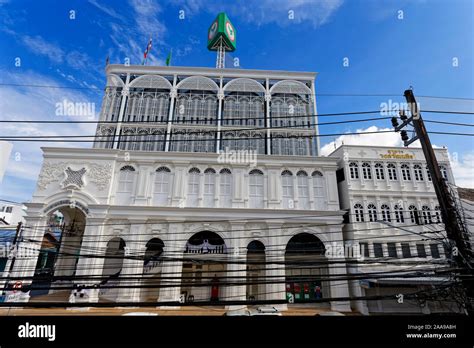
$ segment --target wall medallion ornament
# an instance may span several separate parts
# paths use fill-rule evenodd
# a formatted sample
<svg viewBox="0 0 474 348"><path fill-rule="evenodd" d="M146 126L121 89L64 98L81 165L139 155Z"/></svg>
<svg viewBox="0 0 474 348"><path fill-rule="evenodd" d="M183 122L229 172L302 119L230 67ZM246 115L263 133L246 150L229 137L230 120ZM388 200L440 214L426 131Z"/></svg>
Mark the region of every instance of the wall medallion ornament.
<svg viewBox="0 0 474 348"><path fill-rule="evenodd" d="M64 188L74 187L78 189L81 189L84 185L83 177L86 172L86 170L84 167L77 171L73 170L69 167L67 167L65 171L66 178L64 180L60 185Z"/></svg>

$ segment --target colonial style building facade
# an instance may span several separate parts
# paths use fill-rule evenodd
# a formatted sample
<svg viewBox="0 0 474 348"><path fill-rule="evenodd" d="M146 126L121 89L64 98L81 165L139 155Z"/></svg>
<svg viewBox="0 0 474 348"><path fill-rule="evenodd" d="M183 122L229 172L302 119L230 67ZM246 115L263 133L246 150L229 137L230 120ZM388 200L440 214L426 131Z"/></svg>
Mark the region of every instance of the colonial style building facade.
<svg viewBox="0 0 474 348"><path fill-rule="evenodd" d="M344 259L335 259L325 252L331 243L343 241L343 212L339 206L336 177L338 158L318 156L319 147L314 86L315 73L249 70L109 65L107 69L107 85L93 148L43 148L44 161L22 234L22 247L35 250L35 256L16 260L12 275L34 278L22 286L31 286L30 299L47 294L62 294L73 301L156 302L172 302L285 300L296 303L320 299L332 299L319 306L350 312L349 290ZM79 296L72 286L86 286ZM51 251L51 242L55 239L58 247Z"/></svg>
<svg viewBox="0 0 474 348"><path fill-rule="evenodd" d="M437 199L423 153L420 148L400 148L373 146L342 145L328 156L332 158L338 158L338 189L341 208L349 212L348 224L344 228L344 238L346 243L358 243L361 248L361 261L348 267L348 272L358 278L350 281L351 298L364 297L380 297L375 300L352 300L353 308L362 313L407 313L411 312L426 313L458 310L451 298L443 301L430 300L430 297L442 299L432 290L447 282L448 278L434 274L434 270L439 270L447 266L444 245L446 238ZM435 149L442 175L449 185L454 184L447 149ZM403 295L419 293L418 300L403 299ZM417 271L421 272L419 276L410 277L406 275ZM372 280L370 274L374 275Z"/></svg>
<svg viewBox="0 0 474 348"><path fill-rule="evenodd" d="M345 312L354 311L365 313L438 312L454 308L450 301L441 302L425 296L447 279L432 272L447 265L443 247L443 229L437 201L421 149L370 146L342 146L327 157L320 157L315 90L315 73L233 69L108 65L106 88L93 148L43 148L44 160L22 233L20 247L29 251L28 256L7 261L10 277L25 277L23 287L31 290L22 300L35 301L51 295L75 302L154 302L165 309L183 303L244 301L285 300L290 306L307 302L314 306ZM454 183L446 149L436 149L445 180Z"/></svg>

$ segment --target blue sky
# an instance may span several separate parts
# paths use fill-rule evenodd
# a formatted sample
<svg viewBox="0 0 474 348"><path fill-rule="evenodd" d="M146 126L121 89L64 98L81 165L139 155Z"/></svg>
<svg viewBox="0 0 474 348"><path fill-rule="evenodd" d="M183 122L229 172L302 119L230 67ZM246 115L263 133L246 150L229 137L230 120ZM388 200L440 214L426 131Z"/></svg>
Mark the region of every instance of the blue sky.
<svg viewBox="0 0 474 348"><path fill-rule="evenodd" d="M216 54L206 49L206 36L208 27L219 11L226 11L237 30L237 49L227 61L230 66L235 58L239 58L240 68L306 71L319 72L316 82L318 113L379 110L382 103L404 102L403 91L412 85L416 96L456 97L465 99L454 99L417 97L423 110L474 111L474 85L473 2L469 0L438 1L332 0L269 0L241 1L181 0L177 1L127 0L106 1L0 0L0 107L0 118L8 120L28 119L65 120L69 118L55 115L55 104L64 100L94 102L98 114L105 82L104 69L106 57L113 63L122 63L128 57L132 64L139 64L149 37L153 37L153 46L149 60L149 65L162 65L172 49L172 65L214 67ZM16 201L28 201L32 195L42 160L40 146L91 146L87 144L46 143L15 143L4 179L0 186L0 198ZM474 187L474 145L472 137L432 135L432 142L438 146L447 146L452 156L456 183L461 186ZM94 125L42 125L2 124L1 135L37 135L94 134ZM335 147L332 141L350 143L401 146L398 134L366 135L321 139L324 154ZM320 126L320 133L339 133L390 128L389 121L372 122ZM473 123L473 115L445 115L424 113L424 119ZM470 133L473 128L432 124L427 124L429 130ZM15 85L42 85L72 88L47 88ZM330 120L348 120L352 117L331 117ZM363 96L340 96L340 94L359 95ZM347 57L349 66L342 64Z"/></svg>

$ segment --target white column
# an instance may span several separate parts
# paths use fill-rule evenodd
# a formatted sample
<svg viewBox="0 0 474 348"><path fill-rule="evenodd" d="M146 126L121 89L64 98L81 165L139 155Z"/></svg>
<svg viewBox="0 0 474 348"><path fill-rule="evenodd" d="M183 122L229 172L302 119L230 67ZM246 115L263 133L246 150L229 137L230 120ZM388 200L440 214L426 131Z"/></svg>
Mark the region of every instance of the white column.
<svg viewBox="0 0 474 348"><path fill-rule="evenodd" d="M267 154L271 155L271 141L270 137L271 133L270 128L271 128L270 115L270 107L271 95L269 89L269 80L267 77L266 82L266 91L265 95L266 109L266 119L267 137Z"/></svg>
<svg viewBox="0 0 474 348"><path fill-rule="evenodd" d="M229 252L227 256L229 262L226 267L228 279L229 282L241 283L245 283L247 274L246 271L246 263L234 263L238 261L246 260L246 245L244 245L245 241L243 238L234 238L227 241L226 242ZM224 301L246 301L246 295L247 285L228 285L223 290L224 295L223 298ZM241 223L231 223L232 236L242 236L243 232L245 229L245 224ZM242 310L246 308L246 305L230 305L225 307L228 310Z"/></svg>
<svg viewBox="0 0 474 348"><path fill-rule="evenodd" d="M266 300L286 300L286 271L284 261L285 263L285 251L286 245L283 246L284 242L283 233L281 229L281 224L277 224L271 221L267 222L269 230L275 235L269 238L269 249L271 246L280 245L274 250L266 251L266 261L270 260L275 263L266 263L266 279L271 280L272 283L266 285ZM271 305L281 311L287 310L287 304Z"/></svg>
<svg viewBox="0 0 474 348"><path fill-rule="evenodd" d="M105 252L107 245L107 239L103 235L105 229L104 225L104 219L94 219L88 218L85 228L82 239L80 254L76 270L76 277L88 277L85 279L78 278L73 282L77 285L88 285L88 286L100 284L103 271L104 259ZM100 289L94 289L94 288L87 291L88 296L80 297L75 297L75 302L98 302L99 300L98 294Z"/></svg>
<svg viewBox="0 0 474 348"><path fill-rule="evenodd" d="M216 149L216 153L220 152L221 133L222 113L222 101L224 98L224 93L222 89L223 83L223 78L221 75L220 80L220 87L217 95L218 99L218 105L217 126L217 138Z"/></svg>
<svg viewBox="0 0 474 348"><path fill-rule="evenodd" d="M328 262L329 264L328 269L330 288L330 298L344 298L349 297L348 281L344 279L344 280L335 279L335 277L339 277L343 278L346 277L346 267L341 267L346 264L340 264L341 258L328 258ZM331 310L338 311L347 312L351 312L350 301L346 300L341 301L331 301Z"/></svg>
<svg viewBox="0 0 474 348"><path fill-rule="evenodd" d="M313 119L315 124L316 144L316 152L313 156L319 156L320 148L319 128L317 125L318 124L317 107L315 89L315 84L313 79L311 83L311 87L312 93L311 98L313 102L314 111L314 115Z"/></svg>
<svg viewBox="0 0 474 348"><path fill-rule="evenodd" d="M365 290L361 285L359 280L351 280L349 282L350 294L352 298L359 297L365 297ZM369 313L366 300L353 300L351 302L354 309L364 315L368 315ZM348 269L350 275L354 274L358 274L357 267L353 267L349 266Z"/></svg>
<svg viewBox="0 0 474 348"><path fill-rule="evenodd" d="M177 80L177 75L174 75L173 84L173 86L170 92L170 104L168 117L165 144L165 151L168 152L170 144L171 128L173 117L174 107L175 101L177 94L176 82Z"/></svg>
<svg viewBox="0 0 474 348"><path fill-rule="evenodd" d="M126 102L129 95L129 88L130 74L127 74L126 79L125 85L123 88L122 93L121 91L122 99L119 114L117 125L114 138L114 142L113 147L114 149L118 149L122 120L123 122L123 114L124 116Z"/></svg>
<svg viewBox="0 0 474 348"><path fill-rule="evenodd" d="M178 252L182 245L182 250L184 254L184 243L176 241L181 238L183 234L178 234L179 231L183 231L183 224L173 223L169 225L169 229L166 240L164 240L165 247L163 253L164 258L169 257L174 260L168 260L164 263L161 274L165 279L161 279L160 284L161 286L158 299L158 304L161 302L178 302L180 298L182 278L183 254ZM179 309L179 306L162 306L161 309Z"/></svg>
<svg viewBox="0 0 474 348"><path fill-rule="evenodd" d="M143 264L144 262L143 257L146 249L144 240L146 231L146 226L143 221L131 221L132 225L130 229L130 238L133 242L126 242L125 252L125 256L120 277L138 277L143 274ZM120 281L120 285L122 286L126 285L128 287L120 288L117 302L139 302L141 290L140 286L141 282L139 279L124 279Z"/></svg>

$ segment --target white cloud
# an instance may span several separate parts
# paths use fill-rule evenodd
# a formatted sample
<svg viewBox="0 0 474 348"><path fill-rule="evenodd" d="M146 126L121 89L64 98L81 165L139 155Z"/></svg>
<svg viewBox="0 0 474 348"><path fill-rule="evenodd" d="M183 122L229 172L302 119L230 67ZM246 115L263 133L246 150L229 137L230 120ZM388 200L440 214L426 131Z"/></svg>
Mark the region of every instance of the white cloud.
<svg viewBox="0 0 474 348"><path fill-rule="evenodd" d="M318 27L328 22L332 16L343 4L343 0L281 0L277 1L271 0L247 1L240 0L230 3L226 3L226 12L232 17L238 17L247 22L259 25L273 23L282 26L286 26L305 22L309 22L314 27ZM180 6L188 13L195 13L201 10L207 10L208 12L217 14L222 11L221 5L203 0L180 0L171 2Z"/></svg>
<svg viewBox="0 0 474 348"><path fill-rule="evenodd" d="M91 59L87 54L76 50L73 50L67 53L59 46L55 43L49 42L39 35L33 36L25 35L23 36L8 28L2 28L3 31L15 37L23 43L27 49L38 55L45 56L55 64L59 64L65 62L74 69L86 73L93 71L100 74L102 71ZM95 73L90 75L95 77ZM73 81L69 78L72 83Z"/></svg>
<svg viewBox="0 0 474 348"><path fill-rule="evenodd" d="M64 55L64 51L58 46L52 43L48 42L38 35L34 37L26 35L22 37L22 41L28 49L35 53L46 56L55 63L62 63Z"/></svg>
<svg viewBox="0 0 474 348"><path fill-rule="evenodd" d="M161 9L157 1L153 0L130 0L129 2L135 12L134 15L136 26L138 30L142 35L154 37L156 42L163 40L162 35L166 30L166 27L159 21L158 16L161 11Z"/></svg>
<svg viewBox="0 0 474 348"><path fill-rule="evenodd" d="M148 40L152 37L152 49L148 56L148 60L153 64L164 65L164 58L159 58L152 52L157 52L157 46L164 44L164 38L166 31L166 27L159 19L161 9L156 0L128 0L133 12L128 18L122 19L118 22L110 22L110 37L115 49L110 50L111 61L123 63L125 58L129 58L131 64L141 64ZM133 18L133 22L129 19Z"/></svg>
<svg viewBox="0 0 474 348"><path fill-rule="evenodd" d="M114 18L123 20L123 17L114 10L113 8L107 7L105 5L101 4L99 4L97 0L89 0L89 3L97 8L103 12Z"/></svg>
<svg viewBox="0 0 474 348"><path fill-rule="evenodd" d="M97 103L98 101L91 99L80 91L57 88L48 88L4 86L0 91L0 113L5 120L85 120L85 117L55 115L56 104L64 101ZM29 199L42 163L42 155L41 146L69 147L91 147L92 143L70 143L39 141L37 142L13 142L13 147L3 182L0 186L0 194L4 197ZM73 135L95 135L95 124L46 124L24 123L3 123L0 135L16 136ZM57 81L49 77L32 72L18 73L13 74L5 71L0 71L1 75L13 84L41 85L59 86ZM100 104L95 104L96 118L100 108ZM30 186L18 184L19 180L30 183Z"/></svg>
<svg viewBox="0 0 474 348"><path fill-rule="evenodd" d="M86 54L82 52L75 51L71 51L66 57L66 61L68 65L77 70L85 71L86 70L91 68L93 64L92 65L90 57Z"/></svg>
<svg viewBox="0 0 474 348"><path fill-rule="evenodd" d="M454 153L451 154L451 164L456 185L460 187L469 188L474 188L474 151L471 151L460 156Z"/></svg>
<svg viewBox="0 0 474 348"><path fill-rule="evenodd" d="M359 133L366 132L387 131L391 131L388 133L360 134L353 134L343 135L338 137L333 141L325 145L321 149L321 155L326 156L333 152L335 148L335 146L338 147L343 144L346 145L368 145L387 146L396 147L403 146L399 133L395 133L392 128L379 128L376 126L371 126L366 129L358 129L354 132Z"/></svg>

